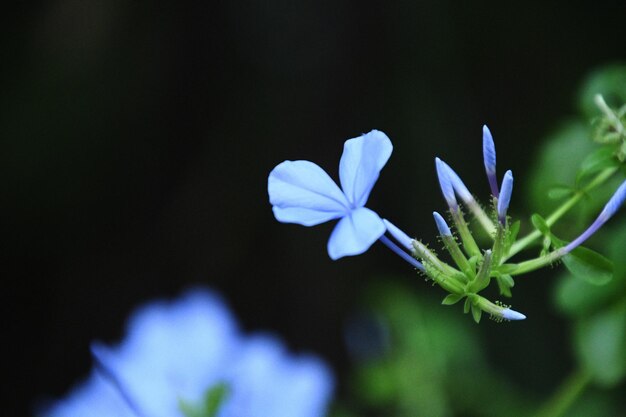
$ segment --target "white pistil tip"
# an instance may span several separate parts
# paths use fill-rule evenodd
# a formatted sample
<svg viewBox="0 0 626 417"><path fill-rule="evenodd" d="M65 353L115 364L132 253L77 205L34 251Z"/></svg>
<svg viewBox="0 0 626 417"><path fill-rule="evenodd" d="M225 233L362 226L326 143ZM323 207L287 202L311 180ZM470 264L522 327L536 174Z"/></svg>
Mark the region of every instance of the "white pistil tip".
<svg viewBox="0 0 626 417"><path fill-rule="evenodd" d="M527 317L523 314L514 310L508 308L504 308L501 313L503 318L509 320L523 320Z"/></svg>

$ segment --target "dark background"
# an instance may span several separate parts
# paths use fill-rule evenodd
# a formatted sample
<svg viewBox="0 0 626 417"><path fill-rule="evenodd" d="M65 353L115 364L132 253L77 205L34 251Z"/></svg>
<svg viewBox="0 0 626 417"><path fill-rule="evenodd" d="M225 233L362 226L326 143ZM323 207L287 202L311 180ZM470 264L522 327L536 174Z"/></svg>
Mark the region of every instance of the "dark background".
<svg viewBox="0 0 626 417"><path fill-rule="evenodd" d="M476 195L489 192L482 174L481 125L488 122L497 143L499 170L514 170L519 191L539 140L563 118L574 113L578 85L593 68L626 58L623 30L625 11L622 1L570 2L433 1L413 2L343 1L221 1L172 4L97 0L35 1L3 12L0 45L0 163L3 253L5 258L3 314L7 390L14 394L6 415L26 413L36 399L61 395L90 369L89 342L95 339L113 342L122 336L124 320L135 305L154 297L173 296L192 284L206 284L221 291L247 331L264 329L279 333L294 351L314 351L329 360L342 382L349 365L342 341L344 318L358 305L358 294L372 281L393 273L437 299L443 294L412 274L409 268L377 244L365 255L332 262L325 251L332 224L308 229L274 221L266 193L267 173L284 159L307 159L317 162L335 178L343 141L375 128L386 131L396 148L367 205L412 234L435 242L431 211L445 209L435 178L433 158L440 155L456 168ZM514 305L534 319L521 324L476 326L466 317L458 317L485 334L493 362L540 397L548 394L570 367L564 325L549 307L549 273L517 285ZM525 216L529 213L520 190L511 210Z"/></svg>

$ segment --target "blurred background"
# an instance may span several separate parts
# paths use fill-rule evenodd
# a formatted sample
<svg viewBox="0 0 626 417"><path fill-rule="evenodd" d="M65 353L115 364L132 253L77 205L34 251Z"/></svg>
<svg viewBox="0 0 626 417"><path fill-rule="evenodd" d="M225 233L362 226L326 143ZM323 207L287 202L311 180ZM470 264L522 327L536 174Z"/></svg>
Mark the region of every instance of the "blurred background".
<svg viewBox="0 0 626 417"><path fill-rule="evenodd" d="M172 297L191 285L207 285L222 292L246 331L267 330L279 334L293 351L318 353L332 365L338 379L337 397L350 407L355 355L346 348L346 331L362 320L372 324L367 305L379 286L391 282L405 290L381 290L380 294L419 294L418 310L432 316L451 313L450 327L472 339L485 364L533 398L547 398L573 367L565 320L549 305L555 270L531 274L516 285L512 306L528 315L526 322L500 325L486 320L478 326L457 307L437 307L444 294L378 244L363 256L330 261L325 248L333 224L309 228L275 222L267 197L267 174L284 159L307 159L318 163L335 178L344 140L376 128L389 134L395 150L367 204L411 234L438 247L431 212L445 209L436 181L433 158L440 155L460 173L476 196L489 194L482 166L481 127L489 124L498 148L499 175L511 168L517 181L511 211L526 220L533 209L523 190L529 187L527 175L543 139L565 119L578 116L577 98L583 81L597 68L626 59L623 26L626 9L622 1L517 3L432 1L400 2L356 1L292 1L132 2L117 0L59 0L15 4L3 12L0 46L0 163L4 273L4 341L9 369L5 375L15 402L6 415L26 414L39 399L61 396L90 370L89 342L96 339L112 343L122 337L124 320L136 305L155 297ZM465 382L467 375L461 365L448 370ZM373 340L365 325L355 337Z"/></svg>

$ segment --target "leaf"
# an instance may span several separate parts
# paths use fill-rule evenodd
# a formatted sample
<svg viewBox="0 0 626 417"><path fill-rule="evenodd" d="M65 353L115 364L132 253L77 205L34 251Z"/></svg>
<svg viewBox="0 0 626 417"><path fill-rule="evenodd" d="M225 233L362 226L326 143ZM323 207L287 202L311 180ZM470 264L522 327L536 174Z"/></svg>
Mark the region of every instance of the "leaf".
<svg viewBox="0 0 626 417"><path fill-rule="evenodd" d="M510 289L511 288L505 280L502 280L502 276L497 278L497 283L499 290L500 294L506 297L510 298L512 297L512 293ZM503 275L509 277L511 277L508 275Z"/></svg>
<svg viewBox="0 0 626 417"><path fill-rule="evenodd" d="M500 276L499 279L503 281L504 284L510 288L514 287L515 283L514 284L514 280L510 275L506 274L504 274Z"/></svg>
<svg viewBox="0 0 626 417"><path fill-rule="evenodd" d="M604 285L611 281L613 274L613 264L609 259L590 249L580 246L562 258L564 264L571 273L583 279L592 284L599 285Z"/></svg>
<svg viewBox="0 0 626 417"><path fill-rule="evenodd" d="M550 248L552 245L552 241L550 237L547 236L543 238L542 243L542 249L540 253L540 256L545 256L550 252Z"/></svg>
<svg viewBox="0 0 626 417"><path fill-rule="evenodd" d="M521 223L518 219L510 225L508 232L506 236L505 244L504 249L504 253L508 254L509 251L512 245L516 240L519 232L520 230Z"/></svg>
<svg viewBox="0 0 626 417"><path fill-rule="evenodd" d="M626 220L613 225L605 236L607 245L605 249L608 258L612 260L614 264L613 279L605 285L600 286L589 283L586 279L564 272L558 281L555 291L555 302L560 311L570 316L584 316L607 307L617 299L626 295L626 262L623 262L624 252L626 245Z"/></svg>
<svg viewBox="0 0 626 417"><path fill-rule="evenodd" d="M220 408L224 401L227 397L230 391L228 386L226 384L222 383L216 385L207 391L205 395L204 402L207 417L213 417L217 415Z"/></svg>
<svg viewBox="0 0 626 417"><path fill-rule="evenodd" d="M550 228L549 226L543 217L536 213L531 216L531 221L534 227L544 236L550 236L551 232L550 233Z"/></svg>
<svg viewBox="0 0 626 417"><path fill-rule="evenodd" d="M203 402L199 405L187 403L186 401L180 400L179 403L180 410L185 417L215 417L217 416L222 404L229 394L230 390L228 386L224 383L218 383L207 390L204 395Z"/></svg>
<svg viewBox="0 0 626 417"><path fill-rule="evenodd" d="M571 195L576 191L572 187L564 185L557 185L548 190L548 197L553 200L559 200L563 199Z"/></svg>
<svg viewBox="0 0 626 417"><path fill-rule="evenodd" d="M444 298L442 302L443 305L452 305L458 303L459 301L465 297L465 295L463 294L450 294Z"/></svg>
<svg viewBox="0 0 626 417"><path fill-rule="evenodd" d="M589 138L589 132L588 121L583 122L579 121L571 121L563 124L543 140L541 147L537 149L536 154L531 158L533 165L530 170L526 181L527 187L526 191L529 200L528 205L538 212L543 213L549 213L558 208L561 202L546 198L548 193L555 185L572 184L580 165L589 153L593 152L597 147ZM597 207L593 207L594 213Z"/></svg>
<svg viewBox="0 0 626 417"><path fill-rule="evenodd" d="M465 314L469 313L471 305L471 303L470 298L466 298L464 305L464 314Z"/></svg>
<svg viewBox="0 0 626 417"><path fill-rule="evenodd" d="M578 317L588 315L605 307L618 295L626 290L626 277L617 275L606 285L602 286L591 284L586 280L568 273L564 273L560 278L555 289L554 299L556 305L561 312L569 316Z"/></svg>
<svg viewBox="0 0 626 417"><path fill-rule="evenodd" d="M471 308L473 318L476 323L479 323L482 315L482 311L481 308L477 305L472 303Z"/></svg>
<svg viewBox="0 0 626 417"><path fill-rule="evenodd" d="M610 309L602 311L594 315L585 318L578 323L575 330L576 353L584 368L591 372L596 382L609 386L617 384L626 376L626 300Z"/></svg>
<svg viewBox="0 0 626 417"><path fill-rule="evenodd" d="M581 167L577 175L576 182L578 184L585 178L594 174L606 168L617 165L612 147L601 147L592 153L582 162Z"/></svg>
<svg viewBox="0 0 626 417"><path fill-rule="evenodd" d="M510 275L497 272L496 279L500 294L507 297L512 297L511 289L514 285L514 280Z"/></svg>

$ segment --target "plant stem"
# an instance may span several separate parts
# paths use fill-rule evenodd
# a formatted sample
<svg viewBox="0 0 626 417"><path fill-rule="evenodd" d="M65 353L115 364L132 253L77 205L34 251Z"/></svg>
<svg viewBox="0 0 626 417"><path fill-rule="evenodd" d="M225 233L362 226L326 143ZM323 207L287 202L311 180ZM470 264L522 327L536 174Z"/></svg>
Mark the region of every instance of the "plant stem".
<svg viewBox="0 0 626 417"><path fill-rule="evenodd" d="M566 412L585 389L591 380L591 376L587 371L577 370L566 379L561 386L546 403L542 406L537 414L535 414L535 417L562 417Z"/></svg>
<svg viewBox="0 0 626 417"><path fill-rule="evenodd" d="M544 267L557 261L560 257L564 256L565 252L561 248L541 257L518 263L516 268L512 270L509 274L513 276L519 275L539 269Z"/></svg>
<svg viewBox="0 0 626 417"><path fill-rule="evenodd" d="M559 207L546 219L546 223L551 226L555 223L584 197L591 190L607 181L618 169L617 167L610 167L603 170L591 181L586 186L579 190ZM511 247L507 259L518 253L541 236L541 231L535 230L516 242Z"/></svg>

